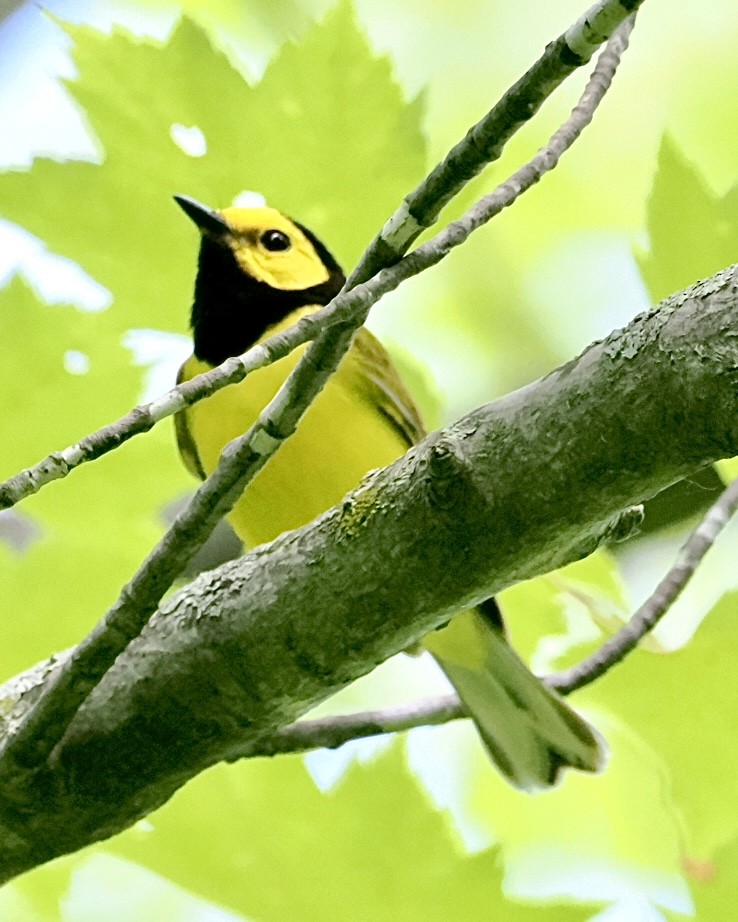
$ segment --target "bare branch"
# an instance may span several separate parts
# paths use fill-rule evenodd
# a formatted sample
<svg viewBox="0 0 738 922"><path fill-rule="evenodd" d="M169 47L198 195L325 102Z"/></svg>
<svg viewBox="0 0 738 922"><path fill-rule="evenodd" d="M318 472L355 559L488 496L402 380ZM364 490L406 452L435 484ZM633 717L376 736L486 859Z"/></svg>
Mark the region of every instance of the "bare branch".
<svg viewBox="0 0 738 922"><path fill-rule="evenodd" d="M546 677L546 684L565 695L588 685L626 658L669 610L693 575L704 557L738 509L738 478L720 496L688 539L673 566L659 583L655 591L622 629L591 656L564 672ZM302 752L318 748L336 748L353 740L408 730L416 727L440 725L469 716L457 695L452 694L402 706L310 720L302 720L279 730L273 736L259 741L258 745L235 750L228 758L267 756L290 752Z"/></svg>
<svg viewBox="0 0 738 922"><path fill-rule="evenodd" d="M472 413L420 443L389 467L379 470L320 518L202 576L168 600L118 658L78 711L46 764L29 769L9 758L0 763L4 810L0 811L0 880L126 827L164 801L190 777L235 752L257 746L347 684L445 622L455 612L505 588L585 556L622 525L622 510L715 460L738 453L736 401L738 265L673 296L538 381ZM11 734L63 664L54 662L3 687ZM545 484L545 489L520 489L520 484Z"/></svg>
<svg viewBox="0 0 738 922"><path fill-rule="evenodd" d="M609 89L623 54L627 50L630 36L635 24L635 13L624 22L610 40L600 56L582 95L567 121L555 132L549 141L530 162L519 169L491 193L474 205L460 221L454 223L469 226L469 232L492 218L540 180L545 174L556 167L561 157L573 144L591 122L596 110Z"/></svg>
<svg viewBox="0 0 738 922"><path fill-rule="evenodd" d="M339 297L325 307L303 317L289 329L274 335L237 357L231 357L215 368L175 387L152 402L138 406L119 419L60 451L54 452L35 465L18 473L0 485L0 510L8 509L23 499L38 492L46 484L64 477L81 464L92 461L117 448L133 437L148 431L162 420L232 384L239 383L250 373L282 358L299 346L312 339L326 326L336 322L336 316L351 312L344 297ZM363 292L357 291L358 298Z"/></svg>
<svg viewBox="0 0 738 922"><path fill-rule="evenodd" d="M423 230L433 225L442 209L483 167L499 158L507 142L535 113L556 88L575 70L589 61L599 45L606 41L629 15L635 13L644 0L600 0L556 40L549 44L541 57L504 95L500 100L466 135L420 185L404 199L403 203L372 242L350 278L351 285L374 275L379 267L397 262Z"/></svg>
<svg viewBox="0 0 738 922"><path fill-rule="evenodd" d="M601 54L582 95L569 117L531 161L521 167L489 194L483 197L460 218L452 222L442 231L401 260L398 267L409 261L417 261L420 271L438 263L456 247L464 243L470 235L515 201L538 182L547 173L556 167L561 157L573 144L591 122L596 110L610 86L623 54L627 49L629 37L635 24L635 14L622 24Z"/></svg>

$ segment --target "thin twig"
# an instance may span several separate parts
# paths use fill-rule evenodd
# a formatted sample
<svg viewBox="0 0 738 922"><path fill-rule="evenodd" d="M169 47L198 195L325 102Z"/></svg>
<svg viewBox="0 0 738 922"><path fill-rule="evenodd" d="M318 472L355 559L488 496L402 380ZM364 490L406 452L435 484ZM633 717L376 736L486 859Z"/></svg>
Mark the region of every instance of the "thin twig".
<svg viewBox="0 0 738 922"><path fill-rule="evenodd" d="M303 317L288 330L275 334L239 356L229 358L220 365L173 388L152 402L137 406L124 416L60 451L53 452L37 464L22 471L0 484L0 510L8 509L27 497L36 493L48 483L62 478L84 463L94 460L115 449L133 437L149 431L160 421L209 396L229 385L239 383L252 372L282 358L299 346L312 339L326 326L336 322L336 315L351 311L346 304L346 298L342 297L323 308Z"/></svg>
<svg viewBox="0 0 738 922"><path fill-rule="evenodd" d="M562 35L547 46L542 56L503 96L499 101L466 135L420 185L407 196L370 245L348 281L353 284L372 276L378 268L397 262L423 230L433 225L443 207L476 175L488 164L499 158L507 141L535 114L546 99L575 69L587 63L600 45L608 39L630 14L635 13L644 0L599 0Z"/></svg>
<svg viewBox="0 0 738 922"><path fill-rule="evenodd" d="M447 238L449 243L432 248L433 241L419 248L394 269L382 269L359 289L355 287L362 272L355 273L333 305L334 314L341 299L341 314L335 325L323 330L309 347L291 375L248 432L228 445L214 474L202 485L96 627L78 647L41 694L34 708L0 752L0 759L12 773L14 763L33 768L44 763L63 736L74 714L126 646L140 634L168 588L223 516L227 514L253 478L290 434L339 364L351 344L355 330L362 325L373 303L409 276L441 260L452 247L458 245L483 221L472 215L467 228L457 221L435 239ZM507 128L500 144L489 149L498 151L525 119L518 119L514 126L509 117L514 101L525 110L533 105L532 99L550 94L574 67L568 62L555 81L550 78L551 60L542 72L538 63L504 96ZM621 9L622 15L611 22L613 31L642 0L598 3L596 11ZM581 19L570 31L581 44L583 28ZM533 72L549 80L541 90L529 75ZM597 45L593 44L588 56L578 60L577 66L586 62ZM438 185L437 170L428 178ZM367 265L366 256L358 268ZM461 188L457 175L455 189Z"/></svg>
<svg viewBox="0 0 738 922"><path fill-rule="evenodd" d="M626 625L592 655L580 663L563 672L548 678L547 684L565 695L594 681L632 652L644 636L653 629L670 608L691 578L704 557L738 509L738 480L734 480L726 489L708 511L698 527L693 531L681 551L676 562L659 584L654 592L640 607Z"/></svg>
<svg viewBox="0 0 738 922"><path fill-rule="evenodd" d="M568 119L552 136L549 141L531 160L516 171L493 191L481 199L460 218L452 222L442 231L404 258L398 266L410 260L416 260L424 269L441 261L452 249L461 244L476 230L511 204L538 182L547 173L554 169L562 156L573 144L591 122L595 112L611 84L623 53L627 50L629 37L635 23L635 16L631 16L620 27L601 54L583 93Z"/></svg>
<svg viewBox="0 0 738 922"><path fill-rule="evenodd" d="M468 716L466 709L454 693L408 705L310 720L301 720L283 728L269 738L260 739L256 745L242 750L236 749L229 753L228 762L243 757L265 756L306 751L319 748L336 748L352 740L385 734L405 731L416 727L439 725Z"/></svg>

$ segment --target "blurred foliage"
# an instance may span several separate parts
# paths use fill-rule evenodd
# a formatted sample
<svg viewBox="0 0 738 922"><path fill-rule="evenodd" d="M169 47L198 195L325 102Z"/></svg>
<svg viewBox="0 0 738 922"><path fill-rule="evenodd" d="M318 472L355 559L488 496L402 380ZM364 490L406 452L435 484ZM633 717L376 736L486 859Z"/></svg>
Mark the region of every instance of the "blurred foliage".
<svg viewBox="0 0 738 922"><path fill-rule="evenodd" d="M501 894L501 871L496 852L491 849L476 855L465 855L446 816L435 808L407 769L401 745L397 743L368 766L353 765L336 787L326 795L319 792L297 756L273 761L260 760L229 767L220 766L208 772L196 788L191 785L157 813L152 833L127 834L116 839L112 851L146 864L164 876L249 917L263 920L349 918L356 922L400 919L433 922L451 919L460 905L473 917L500 916L515 922L536 922L539 910L510 902ZM206 830L207 840L184 862L177 846L182 836L202 836ZM563 906L551 911L551 920L585 919L586 912Z"/></svg>
<svg viewBox="0 0 738 922"><path fill-rule="evenodd" d="M130 330L185 332L197 239L170 199L176 191L222 206L244 190L253 190L315 229L347 267L430 164L481 114L551 39L583 11L570 0L456 4L357 0L357 8L325 1L182 3L185 14L165 42L66 24L78 76L67 85L97 141L98 163L38 156L30 169L0 174L0 215L28 229L112 292L114 305L94 315L69 305L48 306L18 277L0 293L0 334L6 346L0 477L8 476L129 410L147 384L148 372L123 345ZM569 920L589 918L604 902L630 907L614 918L635 919L634 911L727 919L736 889L738 808L735 774L737 595L724 594L686 647L668 654L655 640L576 699L608 739L612 754L608 769L596 779L570 775L554 793L532 799L509 789L490 769L466 725L415 732L399 743L367 765L350 765L336 788L321 793L298 756L218 767L199 777L150 819L112 840L28 874L0 892L0 917L24 922L97 920L102 903L113 920L483 918ZM622 73L592 127L554 174L437 269L406 284L377 308L371 322L385 338L432 426L543 373L655 300L733 261L736 248L735 119L722 116L718 101L735 98L738 13L726 0L715 0L712 29L705 10L643 11ZM161 533L163 512L189 487L167 423L25 502L0 526L0 593L8 613L0 628L3 676L12 674L86 634ZM512 639L538 671L583 656L626 619L634 604L617 556L602 552L563 571L507 590L502 596ZM330 707L360 707L439 687L431 666L401 658L346 691ZM582 81L577 77L512 144L502 162L477 179L443 217L452 215L534 150L565 115ZM76 21L99 17L112 5L50 0L51 10ZM174 138L200 130L205 151L188 154ZM733 585L727 570L713 574L718 597ZM146 4L146 15L172 14L165 0ZM428 798L426 787L438 793L440 777L448 813ZM674 130L662 138L671 87ZM720 466L721 477L735 476L735 463Z"/></svg>
<svg viewBox="0 0 738 922"><path fill-rule="evenodd" d="M736 724L734 663L738 654L738 632L735 628L738 593L725 594L686 646L670 653L655 654L638 650L629 658L627 665L613 670L590 688L582 690L578 699L588 707L612 710L612 702L617 702L616 715L630 730L647 743L668 771L668 796L674 816L680 819L685 857L706 861L718 848L738 837L738 812L725 807L738 804L738 778L735 769L732 741Z"/></svg>
<svg viewBox="0 0 738 922"><path fill-rule="evenodd" d="M733 263L738 253L738 185L734 186L723 196L714 194L694 164L688 162L673 140L667 134L662 141L653 189L647 204L649 235L649 250L638 257L640 270L655 301Z"/></svg>
<svg viewBox="0 0 738 922"><path fill-rule="evenodd" d="M90 630L161 533L159 511L172 492L189 486L188 477L181 471L168 424L144 439L137 439L65 481L62 489L45 489L12 512L34 525L34 540L22 550L0 540L0 591L6 612L13 614L2 622L1 667L4 678L73 643ZM141 371L133 366L120 340L120 323L113 310L97 314L84 313L68 306L45 306L18 279L0 293L0 333L4 342L19 344L10 350L2 369L3 388L7 397L2 416L3 446L0 477L6 477L45 456L53 448L60 449L119 416L136 403L141 384ZM73 350L86 356L90 366L86 374L73 374L65 369L65 355Z"/></svg>
<svg viewBox="0 0 738 922"><path fill-rule="evenodd" d="M541 917L540 905L510 901L501 892L501 869L495 848L472 855L464 853L447 815L437 809L409 772L399 742L369 766L352 766L334 790L320 794L298 757L254 761L211 769L182 791L148 821L116 837L105 849L111 854L129 858L243 918L280 922L286 919L314 920L334 919L439 922L454 918L459 906L476 918L503 918L512 922L534 922ZM0 894L0 908L24 906L65 922L78 922L77 900L64 897L61 912L54 914L52 901L44 902L43 892L62 893L90 860L92 848L34 872ZM544 916L552 922L578 922L590 915L586 907L547 903ZM98 900L107 899L99 887ZM133 885L140 882L129 872Z"/></svg>
<svg viewBox="0 0 738 922"><path fill-rule="evenodd" d="M317 233L345 264L351 265L394 204L422 177L425 156L420 127L421 101L405 104L386 59L373 57L348 5L342 4L297 47L288 43L271 63L261 81L252 89L192 21L182 18L164 49L149 41L137 41L121 29L109 37L83 27L66 27L75 41L74 61L80 73L69 89L87 115L105 156L102 164L36 159L31 172L5 173L0 188L0 208L4 217L19 223L43 239L52 250L70 258L116 295L111 313L122 332L133 327L185 331L193 277L196 240L170 195L183 192L215 207L228 205L242 190L257 190L274 206L295 215ZM176 145L170 126L198 127L206 142L207 154L193 158Z"/></svg>

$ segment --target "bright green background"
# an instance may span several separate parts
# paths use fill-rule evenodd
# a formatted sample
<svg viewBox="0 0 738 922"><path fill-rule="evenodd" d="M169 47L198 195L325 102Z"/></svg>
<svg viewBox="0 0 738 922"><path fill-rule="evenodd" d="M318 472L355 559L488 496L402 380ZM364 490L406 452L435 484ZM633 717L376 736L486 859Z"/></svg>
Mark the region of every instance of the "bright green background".
<svg viewBox="0 0 738 922"><path fill-rule="evenodd" d="M212 769L143 824L100 846L35 871L0 891L0 919L73 921L111 919L440 919L571 920L593 918L605 904L616 904L623 919L679 916L696 906L700 920L726 919L738 891L737 692L736 529L723 539L655 639L576 701L606 735L613 756L598 779L569 776L556 792L531 799L510 790L488 767L467 725L419 731L374 755L372 746ZM97 139L99 162L63 162L39 156L30 168L0 174L0 214L40 237L52 252L70 258L113 294L113 306L98 314L42 303L20 276L0 292L0 341L4 342L1 478L126 412L138 399L147 377L123 343L131 328L185 333L197 239L170 199L180 191L222 206L243 190L255 190L314 229L349 267L381 223L430 166L530 63L546 43L584 11L574 0L446 3L358 0L357 4L224 2L183 5L186 14L165 44L69 25L78 77L67 86ZM622 70L592 127L550 177L436 270L409 283L375 310L371 323L393 347L429 418L442 421L544 373L649 303L737 259L736 178L737 13L732 3L712 2L688 9L647 2ZM162 531L162 510L192 485L177 459L170 426L166 424L23 503L16 513L34 540L23 550L0 534L0 669L9 676L85 635ZM689 522L676 522L649 537L504 594L513 640L539 670L576 645L568 659L582 655L626 617L668 565ZM402 700L440 687L431 665L399 657L329 704L342 710ZM583 81L579 74L512 143L506 155L461 197L467 204L537 148L565 115ZM170 138L170 125L199 126L208 144L205 157L189 157ZM75 376L64 369L69 349L89 356L89 372ZM85 4L58 2L53 11L84 20ZM135 5L117 5L110 15L135 24ZM146 15L173 16L172 5L148 3ZM675 653L665 652L687 638L709 612L692 641Z"/></svg>

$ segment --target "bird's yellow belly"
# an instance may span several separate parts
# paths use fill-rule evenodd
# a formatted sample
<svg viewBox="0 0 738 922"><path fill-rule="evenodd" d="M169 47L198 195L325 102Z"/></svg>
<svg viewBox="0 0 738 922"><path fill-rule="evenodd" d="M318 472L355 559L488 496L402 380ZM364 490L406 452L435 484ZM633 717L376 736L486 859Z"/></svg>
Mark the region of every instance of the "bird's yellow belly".
<svg viewBox="0 0 738 922"><path fill-rule="evenodd" d="M386 465L403 453L406 446L378 410L346 385L339 368L304 416L296 431L257 475L229 515L230 524L248 547L272 540L283 531L301 526L338 502L371 469ZM303 352L304 347L276 363L255 372L239 384L228 387L187 410L188 427L196 445L202 467L208 475L215 469L224 446L249 428L278 389ZM192 357L186 365L186 379L211 367Z"/></svg>

